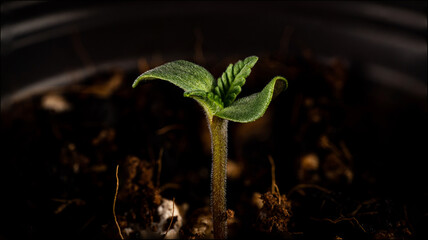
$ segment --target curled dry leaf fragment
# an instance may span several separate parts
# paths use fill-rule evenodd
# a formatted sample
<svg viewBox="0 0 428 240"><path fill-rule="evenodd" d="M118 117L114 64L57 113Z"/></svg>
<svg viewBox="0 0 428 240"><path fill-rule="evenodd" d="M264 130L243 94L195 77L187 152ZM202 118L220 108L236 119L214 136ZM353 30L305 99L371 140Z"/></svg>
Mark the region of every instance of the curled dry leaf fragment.
<svg viewBox="0 0 428 240"><path fill-rule="evenodd" d="M48 93L42 97L41 102L42 108L53 111L57 113L63 112L67 111L71 109L71 106L69 102L61 95L54 93Z"/></svg>
<svg viewBox="0 0 428 240"><path fill-rule="evenodd" d="M263 206L263 201L261 197L262 196L261 193L257 192L255 192L254 194L253 192L252 199L252 204L256 206L259 211Z"/></svg>
<svg viewBox="0 0 428 240"><path fill-rule="evenodd" d="M157 212L159 216L159 222L153 222L154 228L159 235L164 236L165 239L177 239L179 236L179 232L183 224L183 221L178 208L174 201L163 198L161 205L157 208Z"/></svg>
<svg viewBox="0 0 428 240"><path fill-rule="evenodd" d="M101 130L97 137L96 136L93 140L92 138L92 144L96 146L103 142L111 142L115 139L116 133L115 129L111 128L107 128L109 129L105 129Z"/></svg>
<svg viewBox="0 0 428 240"><path fill-rule="evenodd" d="M243 165L235 161L229 159L227 163L227 176L232 179L238 179L241 175L243 171Z"/></svg>
<svg viewBox="0 0 428 240"><path fill-rule="evenodd" d="M186 237L189 239L213 239L214 235L213 234L213 224L211 212L209 208L205 207L206 208L201 208L194 211L187 220L186 229L184 229Z"/></svg>
<svg viewBox="0 0 428 240"><path fill-rule="evenodd" d="M300 158L298 169L298 178L301 182L306 183L314 183L318 182L320 178L319 173L320 161L318 156L314 153L309 153Z"/></svg>
<svg viewBox="0 0 428 240"><path fill-rule="evenodd" d="M82 94L87 94L94 95L100 98L107 98L112 95L114 91L115 91L119 88L123 81L123 73L119 72L116 72L109 80L105 82L92 85L88 87L82 89Z"/></svg>

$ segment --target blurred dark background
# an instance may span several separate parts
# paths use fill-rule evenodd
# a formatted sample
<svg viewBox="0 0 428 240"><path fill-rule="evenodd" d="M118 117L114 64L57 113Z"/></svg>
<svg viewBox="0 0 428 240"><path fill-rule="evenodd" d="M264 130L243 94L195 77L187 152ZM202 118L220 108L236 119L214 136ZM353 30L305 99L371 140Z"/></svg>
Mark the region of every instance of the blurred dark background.
<svg viewBox="0 0 428 240"><path fill-rule="evenodd" d="M352 155L357 194L368 192L372 195L403 201L415 214L409 217L415 219L420 228L427 220L427 207L422 203L428 199L427 173L423 166L427 158L427 34L426 1L370 1L284 2L123 2L119 3L49 2L10 2L1 3L1 102L2 118L19 101L54 88L84 81L92 76L116 69L137 74L141 66L141 58L154 65L177 59L186 59L207 67L217 77L228 63L252 55L260 56L259 64L268 68L254 68L255 77L249 77L244 95L260 90L269 79L276 75L285 75L291 83L289 89L272 104L271 118L267 136L262 134L262 139L239 143L241 134L248 130L238 124L230 123L230 154L233 159L241 157L253 164L270 153L276 160L278 186L286 192L297 183L296 163L302 156L317 150L316 140L303 134L298 121L306 121L306 115L292 112L312 100L326 113L327 119L318 124L307 126L304 131L315 132L314 136L329 135L331 141L345 141ZM338 62L347 79L340 91L343 96L326 96L330 107L322 108L325 87L318 80L317 70L326 75L324 66L334 67ZM13 141L3 146L8 160L13 161L12 152L28 149L25 145L19 146ZM165 175L172 174L166 159ZM203 120L201 112L195 112L195 116ZM320 127L326 121L330 127L326 129ZM176 167L174 160L169 160L170 167ZM269 170L269 161L261 164ZM239 148L254 150L242 153ZM269 179L265 179L261 184L269 185ZM178 98L181 93L171 89ZM185 113L195 111L195 106ZM125 82L133 82L132 76Z"/></svg>
<svg viewBox="0 0 428 240"><path fill-rule="evenodd" d="M166 2L89 3L15 2L3 2L1 11L2 101L11 94L41 80L46 80L65 72L83 73L89 63L97 69L109 63L133 68L138 57L159 54L170 59L189 57L194 57L196 38L203 36L202 46L204 57L208 59L230 56L267 53L287 54L283 51L292 51L297 47L307 46L320 56L339 56L354 62L362 63L363 72L369 78L422 97L425 96L426 64L426 3L422 1L358 2L291 2L284 2L185 2L180 3ZM401 80L392 79L389 75L399 75Z"/></svg>

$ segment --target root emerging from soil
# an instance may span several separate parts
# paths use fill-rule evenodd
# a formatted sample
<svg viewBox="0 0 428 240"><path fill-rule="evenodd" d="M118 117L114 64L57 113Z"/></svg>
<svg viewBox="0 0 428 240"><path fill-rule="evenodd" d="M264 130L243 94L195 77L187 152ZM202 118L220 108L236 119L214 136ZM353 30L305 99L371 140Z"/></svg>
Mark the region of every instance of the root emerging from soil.
<svg viewBox="0 0 428 240"><path fill-rule="evenodd" d="M285 195L281 195L278 186L276 185L275 172L275 164L273 159L271 156L267 156L271 165L272 183L272 187L271 192L266 192L260 197L263 202L263 205L259 212L257 221L257 225L260 231L272 233L284 232L288 232L288 222L290 221L291 213L291 203L287 199Z"/></svg>

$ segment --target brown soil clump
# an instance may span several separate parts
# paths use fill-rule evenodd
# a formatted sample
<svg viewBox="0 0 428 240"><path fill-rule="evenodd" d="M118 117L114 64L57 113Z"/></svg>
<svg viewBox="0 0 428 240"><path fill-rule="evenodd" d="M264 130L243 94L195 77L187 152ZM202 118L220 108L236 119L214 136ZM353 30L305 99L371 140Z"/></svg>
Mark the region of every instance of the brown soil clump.
<svg viewBox="0 0 428 240"><path fill-rule="evenodd" d="M268 232L288 232L288 223L290 219L291 215L291 204L287 199L285 195L280 195L279 192L267 192L260 197L263 201L263 206L259 212L258 221L258 226L261 231Z"/></svg>

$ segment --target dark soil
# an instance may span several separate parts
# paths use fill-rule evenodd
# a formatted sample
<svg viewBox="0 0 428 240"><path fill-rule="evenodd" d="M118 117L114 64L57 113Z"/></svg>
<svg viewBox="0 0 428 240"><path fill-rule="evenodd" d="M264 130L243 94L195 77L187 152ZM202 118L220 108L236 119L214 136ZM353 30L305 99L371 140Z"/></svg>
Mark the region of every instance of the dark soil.
<svg viewBox="0 0 428 240"><path fill-rule="evenodd" d="M422 167L427 158L426 147L426 103L397 90L378 85L360 78L358 65L336 58L326 60L314 59L309 49L296 56L283 59L272 56L261 56L241 94L244 96L261 89L275 75L284 75L290 82L289 89L273 101L263 119L247 124L229 123L228 212L229 238L288 239L412 239L427 236L428 200L426 172ZM116 166L119 165L119 189L116 205L117 219L125 239L153 238L175 233L182 238L193 239L212 238L212 225L209 208L210 190L210 139L203 112L193 100L182 97L182 90L158 80L132 90L131 85L138 74L165 61L155 62L150 59L142 59L141 69L137 72L123 72L116 70L94 76L80 83L32 97L1 112L3 199L2 207L3 229L1 235L7 239L120 239L112 211L116 185ZM231 58L202 64L218 77L228 64L239 58ZM163 219L159 214L159 208L166 199L178 216ZM272 192L270 155L275 162L276 190Z"/></svg>

